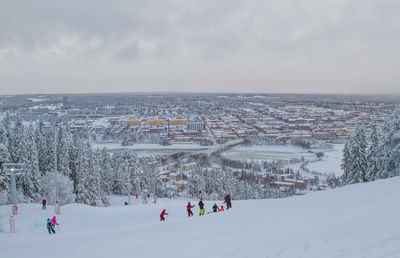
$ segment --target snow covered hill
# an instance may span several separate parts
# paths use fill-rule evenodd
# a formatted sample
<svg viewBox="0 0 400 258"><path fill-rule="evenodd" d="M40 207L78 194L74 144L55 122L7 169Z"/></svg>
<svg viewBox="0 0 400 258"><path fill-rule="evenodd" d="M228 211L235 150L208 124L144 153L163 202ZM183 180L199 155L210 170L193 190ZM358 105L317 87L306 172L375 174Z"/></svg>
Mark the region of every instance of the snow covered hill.
<svg viewBox="0 0 400 258"><path fill-rule="evenodd" d="M244 201L233 201L233 209L225 212L198 217L187 218L185 212L185 200L162 200L157 204L98 208L75 204L62 207L62 213L59 217L61 225L56 235L49 236L46 232L44 224L46 218L52 216L53 207L48 207L48 211L42 211L40 206L36 204L21 205L20 213L17 217L17 234L0 233L0 258L57 258L70 257L74 258L167 257L241 257L375 257L400 257L400 204L398 200L400 193L400 177L390 179L349 186L338 189L285 199ZM164 206L170 214L166 222L159 222L159 213ZM0 211L3 216L3 229L8 225L4 217L10 211L10 206L0 206ZM206 206L209 211L213 203L207 201Z"/></svg>

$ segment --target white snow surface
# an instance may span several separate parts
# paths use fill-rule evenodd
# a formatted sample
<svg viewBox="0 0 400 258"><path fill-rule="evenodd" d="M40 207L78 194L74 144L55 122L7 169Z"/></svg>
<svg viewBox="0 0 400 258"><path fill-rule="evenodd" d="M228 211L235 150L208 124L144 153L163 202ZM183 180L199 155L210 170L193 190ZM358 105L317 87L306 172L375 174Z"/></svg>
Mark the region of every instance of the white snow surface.
<svg viewBox="0 0 400 258"><path fill-rule="evenodd" d="M174 200L162 199L156 204L124 206L114 206L102 208L73 204L62 207L62 213L58 218L61 225L56 235L48 235L44 223L47 217L53 216L53 206L42 212L39 204L28 204L20 205L20 213L17 217L17 234L0 233L0 256L6 258L61 258L65 257L82 258L94 257L98 258L153 257L241 257L372 257L400 257L400 206L397 198L400 194L400 177L363 184L351 185L338 189L312 193L286 199L233 201L233 209L220 213L197 216L197 201L195 201L195 217L187 218L185 210L186 200ZM159 222L159 214L162 208L166 208L170 214L166 222ZM9 212L10 206L0 206L0 211L3 216ZM209 211L213 202L206 202L206 207ZM8 225L3 217L3 228Z"/></svg>

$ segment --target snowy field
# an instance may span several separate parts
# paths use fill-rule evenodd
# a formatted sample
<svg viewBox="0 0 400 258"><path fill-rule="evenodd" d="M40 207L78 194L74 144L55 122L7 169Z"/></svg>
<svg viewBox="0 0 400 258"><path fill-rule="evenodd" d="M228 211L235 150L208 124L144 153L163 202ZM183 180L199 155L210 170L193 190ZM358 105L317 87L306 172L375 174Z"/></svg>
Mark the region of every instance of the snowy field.
<svg viewBox="0 0 400 258"><path fill-rule="evenodd" d="M269 161L278 160L287 160L304 157L307 158L315 157L314 153L310 153L306 150L296 146L274 145L253 145L251 146L237 146L224 152L223 151L223 155L229 158L235 159L248 160L250 159L255 160L265 160Z"/></svg>
<svg viewBox="0 0 400 258"><path fill-rule="evenodd" d="M6 258L83 258L180 257L227 257L231 258L284 257L324 258L337 257L372 258L381 257L394 258L400 257L400 205L395 197L400 195L400 177L351 186L284 199L243 201L233 201L233 210L199 217L187 218L185 212L186 200L160 200L158 204L107 207L99 208L75 204L62 207L62 213L59 217L60 227L56 235L49 236L46 232L44 223L47 217L53 216L52 207L43 212L39 204L25 204L20 206L20 213L17 217L17 233L13 235L8 233L0 233L0 256ZM166 222L160 222L158 216L162 208L166 208L170 214ZM9 212L11 206L0 206L0 211L3 216ZM212 203L207 202L205 207L209 210ZM3 228L8 225L3 217ZM197 214L197 205L194 210Z"/></svg>
<svg viewBox="0 0 400 258"><path fill-rule="evenodd" d="M282 160L287 161L296 159L299 160L304 157L304 159L310 161L305 167L311 171L309 172L327 173L333 173L338 176L342 175L343 172L340 165L342 160L344 144L332 144L333 148L331 149L323 149L319 150L313 149L314 154L305 149L295 146L271 145L237 146L227 151L223 152L224 156L229 158L243 160L264 160L271 161ZM296 171L305 172L300 168L301 162L288 164L284 167L292 168ZM324 152L324 155L321 159L317 159L314 153L320 151Z"/></svg>
<svg viewBox="0 0 400 258"><path fill-rule="evenodd" d="M330 150L321 150L324 152L324 156L320 160L314 161L311 160L306 166L310 171L314 171L322 173L332 173L336 175L337 176L341 176L343 173L341 166L343 156L343 152L344 144L333 144L334 149Z"/></svg>

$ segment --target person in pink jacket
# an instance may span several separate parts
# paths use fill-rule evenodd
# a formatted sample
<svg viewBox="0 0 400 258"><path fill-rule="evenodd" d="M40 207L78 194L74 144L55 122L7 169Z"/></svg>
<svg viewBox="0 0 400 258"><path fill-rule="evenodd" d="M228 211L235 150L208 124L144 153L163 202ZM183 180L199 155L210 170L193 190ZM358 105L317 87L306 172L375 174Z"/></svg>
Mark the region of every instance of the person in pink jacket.
<svg viewBox="0 0 400 258"><path fill-rule="evenodd" d="M51 220L51 222L55 227L55 225L59 225L59 223L57 221L56 216L53 216Z"/></svg>

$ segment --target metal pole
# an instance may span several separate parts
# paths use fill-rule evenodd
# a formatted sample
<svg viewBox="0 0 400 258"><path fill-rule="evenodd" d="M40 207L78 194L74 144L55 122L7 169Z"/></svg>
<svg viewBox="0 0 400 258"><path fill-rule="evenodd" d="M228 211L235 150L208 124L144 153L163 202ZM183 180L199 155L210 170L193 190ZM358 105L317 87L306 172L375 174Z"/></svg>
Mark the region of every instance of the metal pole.
<svg viewBox="0 0 400 258"><path fill-rule="evenodd" d="M57 124L54 128L54 147L53 145L54 151L54 168L55 192L55 198L54 203L55 209L55 213L58 214L60 213L58 205L58 182L57 173L58 175L57 166Z"/></svg>
<svg viewBox="0 0 400 258"><path fill-rule="evenodd" d="M10 169L11 173L11 196L12 202L15 206L16 202L16 180L15 169L13 168Z"/></svg>

